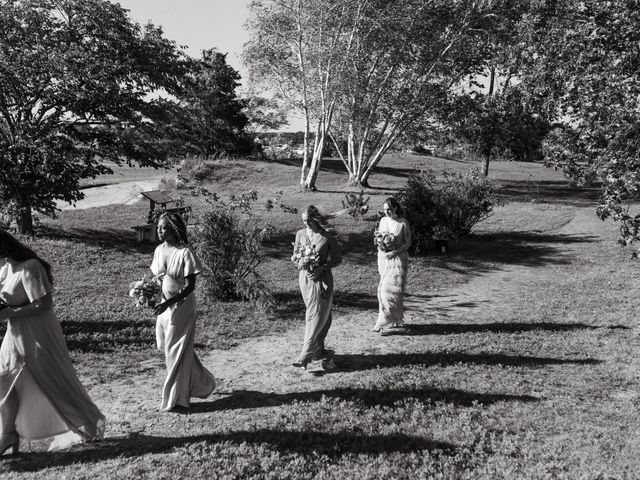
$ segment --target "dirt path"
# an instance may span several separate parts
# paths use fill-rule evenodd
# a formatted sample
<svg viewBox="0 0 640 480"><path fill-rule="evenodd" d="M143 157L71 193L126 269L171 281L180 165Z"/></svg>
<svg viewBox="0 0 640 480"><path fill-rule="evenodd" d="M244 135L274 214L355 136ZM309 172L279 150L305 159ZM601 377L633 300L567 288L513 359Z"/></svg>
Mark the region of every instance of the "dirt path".
<svg viewBox="0 0 640 480"><path fill-rule="evenodd" d="M579 241L565 241L574 237L590 236L598 241L610 241L610 229L596 218L592 208L577 209L574 219L563 227L552 232L546 245L554 251L554 261L533 265L509 265L482 272L463 285L446 291L427 292L427 295L409 290L406 319L415 328L444 324L449 325L489 322L496 318L528 318L527 305L519 300L519 295L533 284L542 281L550 275L563 275L562 264L578 257L585 244ZM276 336L266 336L245 340L237 347L229 350L212 352L201 360L216 375L218 382L217 394L208 401L219 399L231 393L244 391L266 396L268 404L269 394L316 391L358 384L361 376L359 369L340 368L329 375L317 376L290 367L300 345L302 332L296 329ZM371 311L335 318L328 339L328 346L336 350L338 364L365 358L370 363L391 354L421 353L425 352L425 342L435 342L430 337L406 335L383 337L371 331L377 312ZM148 366L149 373L118 383L94 387L92 395L103 400L100 404L108 418L123 419L141 415L144 411L155 414L158 410L159 392L165 375L159 360ZM126 421L113 421L111 435L126 433L128 425Z"/></svg>
<svg viewBox="0 0 640 480"><path fill-rule="evenodd" d="M154 190L158 188L162 176L158 174L158 178L117 183L101 186L82 189L85 196L82 200L76 202L75 206L62 201L58 202L57 207L62 210L84 209L114 204L132 204L142 199L140 192Z"/></svg>

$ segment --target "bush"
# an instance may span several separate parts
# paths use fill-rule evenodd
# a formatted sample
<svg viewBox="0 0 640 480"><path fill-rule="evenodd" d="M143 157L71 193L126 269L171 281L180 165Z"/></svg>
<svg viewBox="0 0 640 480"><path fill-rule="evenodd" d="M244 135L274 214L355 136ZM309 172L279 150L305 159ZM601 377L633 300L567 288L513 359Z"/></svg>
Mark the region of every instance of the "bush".
<svg viewBox="0 0 640 480"><path fill-rule="evenodd" d="M182 160L178 168L177 183L181 185L187 185L192 182L201 183L210 179L214 176L218 163L213 159L208 157L190 156Z"/></svg>
<svg viewBox="0 0 640 480"><path fill-rule="evenodd" d="M257 192L252 191L238 196L231 196L229 203L222 202L217 196L210 194L208 203L209 209L198 218L198 224L194 232L194 243L205 270L203 281L205 291L217 300L247 300L262 310L268 310L273 304L273 295L256 269L262 260L262 244L273 232L259 226L257 221L251 215L251 204L257 200Z"/></svg>
<svg viewBox="0 0 640 480"><path fill-rule="evenodd" d="M354 219L359 220L363 218L367 213L369 209L368 203L370 199L369 195L365 198L363 189L358 194L350 192L345 193L345 198L342 202L343 208L348 210L348 214Z"/></svg>
<svg viewBox="0 0 640 480"><path fill-rule="evenodd" d="M458 239L469 234L475 225L490 216L497 202L492 184L485 179L478 170L474 170L466 175L444 171L442 179L438 180L433 170L424 170L410 176L405 187L399 194L399 198L406 212L406 216L412 226L412 249L417 253L426 252L432 242L437 239L442 240Z"/></svg>

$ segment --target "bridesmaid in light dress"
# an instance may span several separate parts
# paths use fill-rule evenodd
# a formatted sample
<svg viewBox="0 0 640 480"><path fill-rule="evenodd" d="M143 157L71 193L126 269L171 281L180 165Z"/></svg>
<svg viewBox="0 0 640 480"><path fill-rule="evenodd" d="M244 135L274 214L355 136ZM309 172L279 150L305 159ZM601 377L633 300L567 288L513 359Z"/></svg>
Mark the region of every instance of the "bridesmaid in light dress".
<svg viewBox="0 0 640 480"><path fill-rule="evenodd" d="M380 233L393 235L394 239L390 249L386 251L379 249L377 254L380 279L377 293L379 305L379 314L375 325L372 330L383 335L387 334L390 328L402 329L404 325L404 297L408 266L408 250L411 244L411 231L408 221L401 216L401 207L395 198L389 196L382 205L385 215L380 221L378 229Z"/></svg>
<svg viewBox="0 0 640 480"><path fill-rule="evenodd" d="M194 351L194 342L197 313L195 292L196 278L202 271L200 262L188 244L186 224L179 214L172 212L160 215L157 227L158 239L163 242L155 250L151 268L152 273L162 277L162 291L163 301L155 306L154 312L157 316L156 329L157 348L165 353L167 376L163 387L161 408L170 411L178 411L190 407L190 397L206 398L212 393L215 387L214 377L203 365Z"/></svg>
<svg viewBox="0 0 640 480"><path fill-rule="evenodd" d="M292 364L296 367L306 369L310 366L310 371L317 372L336 368L332 358L333 352L325 348L325 340L332 322L331 312L334 295L334 283L331 269L341 263L342 259L341 249L337 241L337 232L329 225L328 221L332 216L323 216L315 206L309 205L302 214L302 220L307 228L297 231L294 246L294 251L299 245L314 246L319 255L321 265L313 271L309 272L303 270L299 271L299 286L306 307L305 318L305 329L303 345L297 360Z"/></svg>
<svg viewBox="0 0 640 480"><path fill-rule="evenodd" d="M80 382L72 365L60 325L53 310L53 286L50 266L28 247L20 242L6 231L0 230L0 297L3 307L0 311L0 320L8 320L7 329L0 348L0 455L13 446L13 454L18 451L20 438L27 440L51 439L50 449L68 446L75 443L103 438L105 419Z"/></svg>

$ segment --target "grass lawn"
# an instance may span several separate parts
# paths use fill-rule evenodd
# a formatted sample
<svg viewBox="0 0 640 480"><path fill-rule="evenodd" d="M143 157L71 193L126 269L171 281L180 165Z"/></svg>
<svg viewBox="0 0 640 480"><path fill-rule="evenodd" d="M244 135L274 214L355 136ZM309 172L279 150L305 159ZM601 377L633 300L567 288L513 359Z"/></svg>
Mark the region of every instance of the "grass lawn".
<svg viewBox="0 0 640 480"><path fill-rule="evenodd" d="M301 228L300 217L278 210L262 211L262 202L282 190L284 203L301 208L310 202L325 210L338 210L344 197L346 176L339 161L325 161L316 193L300 192L297 186L299 171L295 161L261 163L223 162L210 189L221 195L257 188L261 199L255 212L281 233L266 247L261 272L273 287L278 307L266 316L240 303L215 303L201 296L196 350L218 378L220 386L212 398L194 404L188 416L158 412L164 362L154 347L154 319L145 311L134 308L126 295L129 282L142 276L150 264L153 246L136 244L131 228L146 217L146 203L61 212L58 220L43 219L39 236L28 242L54 266L57 311L78 373L109 421L106 440L61 452L33 452L0 461L1 478L292 478L636 479L640 470L640 343L636 317L638 265L615 242L615 227L594 218L594 190L568 188L560 174L536 164L496 162L490 168L506 202L468 238L451 245L450 253L411 259L407 301L408 335L381 338L369 331L377 313L377 271L370 237L383 199L401 187L414 166L468 170L470 163L407 155L389 155L371 180L371 215L363 220L337 219L346 259L335 273L337 289L332 330L327 340L337 353L338 371L317 378L288 367L301 345L304 309L288 254L295 230ZM202 209L201 200L181 191L187 203Z"/></svg>

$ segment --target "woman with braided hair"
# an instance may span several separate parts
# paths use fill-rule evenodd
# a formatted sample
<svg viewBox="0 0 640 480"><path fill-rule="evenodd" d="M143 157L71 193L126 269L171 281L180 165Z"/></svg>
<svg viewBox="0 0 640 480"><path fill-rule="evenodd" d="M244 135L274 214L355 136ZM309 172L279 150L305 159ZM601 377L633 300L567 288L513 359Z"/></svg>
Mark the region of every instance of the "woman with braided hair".
<svg viewBox="0 0 640 480"><path fill-rule="evenodd" d="M332 321L331 310L333 302L334 290L333 278L331 269L339 264L342 259L341 250L337 240L337 231L329 225L328 220L347 210L330 215L322 215L315 206L311 205L302 212L302 220L306 228L298 231L295 238L294 251L301 245L315 248L319 257L319 266L313 271L300 270L299 275L299 286L306 308L305 320L306 324L302 350L294 366L305 369L310 362L313 366L312 371L316 371L333 368L334 364L331 358L331 352L325 349L325 340Z"/></svg>
<svg viewBox="0 0 640 480"><path fill-rule="evenodd" d="M182 217L173 211L161 215L158 221L157 230L158 239L162 242L155 250L151 270L154 275L162 276L162 302L155 306L154 311L157 316L156 329L157 348L165 353L167 376L164 384L161 408L168 410L177 410L190 407L190 397L206 398L213 392L215 385L213 376L203 365L194 351L194 339L197 314L195 293L196 277L202 270L200 262L188 244L187 227Z"/></svg>

